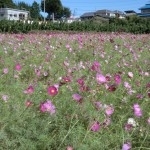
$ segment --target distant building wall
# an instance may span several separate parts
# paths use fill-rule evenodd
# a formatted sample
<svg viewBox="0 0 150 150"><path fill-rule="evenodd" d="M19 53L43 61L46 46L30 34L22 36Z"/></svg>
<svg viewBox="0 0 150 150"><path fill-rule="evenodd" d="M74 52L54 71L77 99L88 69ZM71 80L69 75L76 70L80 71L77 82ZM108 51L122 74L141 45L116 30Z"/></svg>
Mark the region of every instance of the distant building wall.
<svg viewBox="0 0 150 150"><path fill-rule="evenodd" d="M3 19L8 20L27 20L29 16L29 12L27 11L15 9L7 8L0 8L0 20L5 20Z"/></svg>

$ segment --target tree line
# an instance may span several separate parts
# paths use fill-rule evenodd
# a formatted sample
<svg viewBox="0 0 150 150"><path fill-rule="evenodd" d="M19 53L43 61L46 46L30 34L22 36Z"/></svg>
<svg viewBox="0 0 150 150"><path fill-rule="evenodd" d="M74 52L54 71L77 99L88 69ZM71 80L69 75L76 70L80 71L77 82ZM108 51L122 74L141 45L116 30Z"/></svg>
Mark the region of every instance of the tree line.
<svg viewBox="0 0 150 150"><path fill-rule="evenodd" d="M24 2L25 1L21 1L17 3L12 0L0 0L0 8L7 8L22 9L26 10L30 12L30 19L38 20L42 20L43 18L43 16L39 13L42 11L44 11L44 0L41 1L41 4L38 4L35 0L30 6L29 4ZM54 14L55 18L55 19L59 19L63 17L67 17L66 18L71 16L71 10L67 7L63 6L60 0L45 0L45 12L48 14L46 18L47 19L49 20L52 19L52 14Z"/></svg>

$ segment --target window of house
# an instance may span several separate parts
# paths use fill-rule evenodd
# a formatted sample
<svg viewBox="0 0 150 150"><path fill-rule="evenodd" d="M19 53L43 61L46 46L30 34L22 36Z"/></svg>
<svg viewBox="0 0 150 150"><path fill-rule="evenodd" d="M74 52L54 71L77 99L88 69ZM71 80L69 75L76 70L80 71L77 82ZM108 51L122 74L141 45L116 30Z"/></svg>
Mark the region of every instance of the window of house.
<svg viewBox="0 0 150 150"><path fill-rule="evenodd" d="M0 14L0 16L4 16L4 14Z"/></svg>
<svg viewBox="0 0 150 150"><path fill-rule="evenodd" d="M14 14L14 17L17 17L17 14Z"/></svg>
<svg viewBox="0 0 150 150"><path fill-rule="evenodd" d="M12 17L12 14L8 15L11 17Z"/></svg>

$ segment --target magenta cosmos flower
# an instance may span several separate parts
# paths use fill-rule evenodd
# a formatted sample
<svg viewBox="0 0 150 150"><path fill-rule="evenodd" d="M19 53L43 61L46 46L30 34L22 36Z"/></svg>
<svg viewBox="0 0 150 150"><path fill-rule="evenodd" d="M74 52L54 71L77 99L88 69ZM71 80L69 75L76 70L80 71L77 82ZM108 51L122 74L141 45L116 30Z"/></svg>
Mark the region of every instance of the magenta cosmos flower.
<svg viewBox="0 0 150 150"><path fill-rule="evenodd" d="M118 74L117 73L114 77L115 83L118 84L116 85L121 84L121 76Z"/></svg>
<svg viewBox="0 0 150 150"><path fill-rule="evenodd" d="M18 62L15 66L15 70L20 71L22 68L20 64Z"/></svg>
<svg viewBox="0 0 150 150"><path fill-rule="evenodd" d="M137 117L141 117L142 115L142 111L139 105L140 104L135 104L133 105L134 115Z"/></svg>
<svg viewBox="0 0 150 150"><path fill-rule="evenodd" d="M40 106L40 111L44 113L45 112L47 112L51 114L54 114L56 110L55 109L55 105L54 107L53 103L49 100L46 101L41 103Z"/></svg>
<svg viewBox="0 0 150 150"><path fill-rule="evenodd" d="M31 84L25 91L24 89L24 93L27 94L32 94L34 92L34 88Z"/></svg>
<svg viewBox="0 0 150 150"><path fill-rule="evenodd" d="M49 86L47 89L47 91L50 96L54 96L58 94L58 90L59 86L53 85L54 86Z"/></svg>
<svg viewBox="0 0 150 150"><path fill-rule="evenodd" d="M96 61L94 61L91 67L91 70L98 72L100 72L100 63Z"/></svg>
<svg viewBox="0 0 150 150"><path fill-rule="evenodd" d="M98 132L100 129L100 123L97 121L96 121L91 125L90 129L91 131Z"/></svg>

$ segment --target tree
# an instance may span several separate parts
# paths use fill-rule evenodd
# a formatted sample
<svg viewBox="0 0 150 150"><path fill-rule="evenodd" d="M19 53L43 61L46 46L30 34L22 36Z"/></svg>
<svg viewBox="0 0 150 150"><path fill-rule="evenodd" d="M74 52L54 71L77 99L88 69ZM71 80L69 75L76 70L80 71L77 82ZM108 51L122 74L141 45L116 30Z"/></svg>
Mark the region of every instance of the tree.
<svg viewBox="0 0 150 150"><path fill-rule="evenodd" d="M30 5L22 1L23 2L18 2L20 3L16 4L18 9L24 9L28 11L30 11L31 7Z"/></svg>
<svg viewBox="0 0 150 150"><path fill-rule="evenodd" d="M40 7L38 3L34 1L32 4L32 5L30 9L30 17L34 19L39 19L41 17L40 14Z"/></svg>
<svg viewBox="0 0 150 150"><path fill-rule="evenodd" d="M67 7L63 7L63 13L62 11L63 16L67 18L71 16L71 10Z"/></svg>
<svg viewBox="0 0 150 150"><path fill-rule="evenodd" d="M0 0L0 8L15 8L15 5L12 0Z"/></svg>
<svg viewBox="0 0 150 150"><path fill-rule="evenodd" d="M45 1L45 12L49 13L48 14L48 16L51 16L54 12L55 15L59 14L59 13L62 9L63 5L62 7L62 4L60 0L46 0L42 0L41 4L41 8L43 12L44 10L44 1Z"/></svg>

